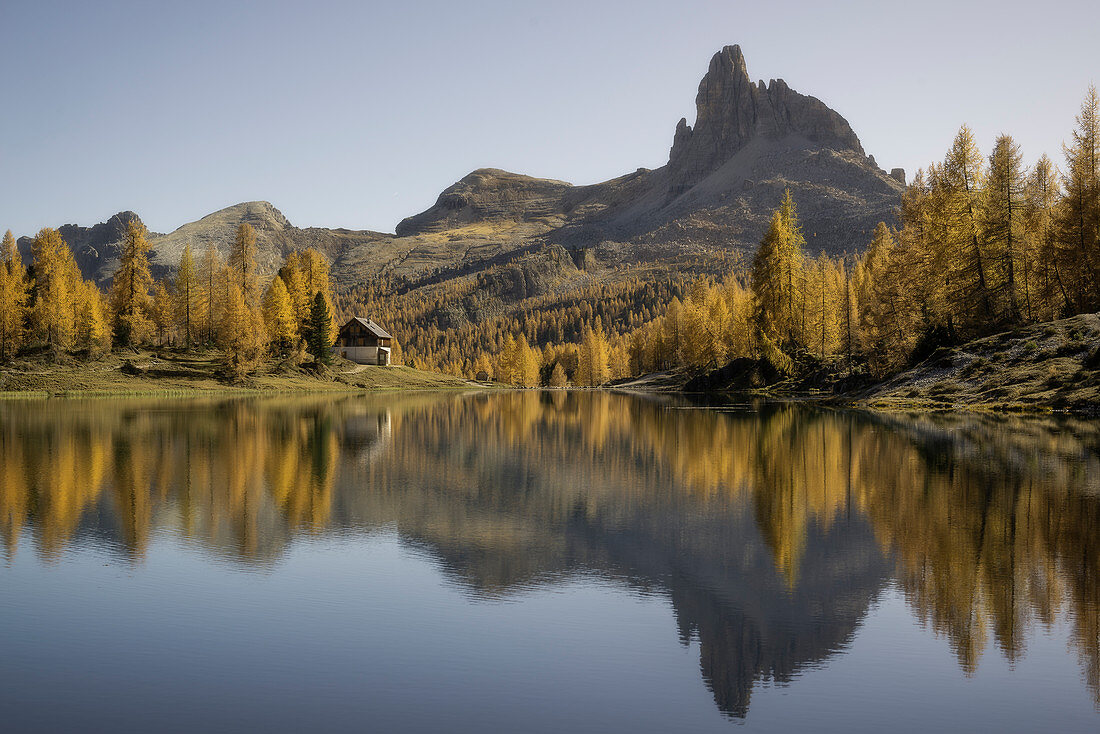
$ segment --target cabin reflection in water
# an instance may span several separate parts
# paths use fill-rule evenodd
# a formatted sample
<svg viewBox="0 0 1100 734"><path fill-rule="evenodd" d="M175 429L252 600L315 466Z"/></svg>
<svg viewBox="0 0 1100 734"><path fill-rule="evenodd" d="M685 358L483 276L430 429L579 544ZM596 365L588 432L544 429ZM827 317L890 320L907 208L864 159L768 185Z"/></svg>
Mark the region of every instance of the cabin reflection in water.
<svg viewBox="0 0 1100 734"><path fill-rule="evenodd" d="M389 411L379 411L366 408L359 412L350 412L343 424L341 444L347 454L347 459L354 459L359 465L368 465L383 455L390 441L392 433L392 424Z"/></svg>
<svg viewBox="0 0 1100 734"><path fill-rule="evenodd" d="M607 394L528 393L321 398L296 400L97 404L0 403L0 529L10 558L26 536L45 559L90 537L107 538L127 557L138 561L158 535L177 533L218 555L246 564L276 564L298 535L396 528L403 539L423 549L474 598L495 598L577 574L597 575L670 600L682 642L699 642L701 672L720 710L743 718L758 681L788 681L846 649L882 590L895 584L919 621L948 640L963 672L974 672L984 651L995 649L1011 662L1024 655L1028 634L1067 618L1086 683L1100 702L1100 432L1096 424L968 416L874 416L776 405L756 412L719 412Z"/></svg>

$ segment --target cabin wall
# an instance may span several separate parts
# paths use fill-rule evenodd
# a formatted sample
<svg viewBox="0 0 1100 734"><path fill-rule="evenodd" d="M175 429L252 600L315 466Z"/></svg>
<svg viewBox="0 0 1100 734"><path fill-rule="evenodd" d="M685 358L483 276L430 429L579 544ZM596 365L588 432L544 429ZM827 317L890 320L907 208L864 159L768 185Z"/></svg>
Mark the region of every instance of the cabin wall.
<svg viewBox="0 0 1100 734"><path fill-rule="evenodd" d="M372 347L357 347L335 346L333 352L349 360L360 364L379 365L386 365L390 364L390 350L386 348Z"/></svg>

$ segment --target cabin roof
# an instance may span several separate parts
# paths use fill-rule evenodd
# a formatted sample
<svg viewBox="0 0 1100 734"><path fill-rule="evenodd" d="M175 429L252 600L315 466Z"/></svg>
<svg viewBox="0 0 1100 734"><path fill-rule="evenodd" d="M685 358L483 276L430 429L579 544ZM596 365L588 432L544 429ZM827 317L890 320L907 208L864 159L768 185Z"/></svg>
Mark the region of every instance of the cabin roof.
<svg viewBox="0 0 1100 734"><path fill-rule="evenodd" d="M393 337L379 325L372 320L359 317L354 317L341 328L341 332L354 322L357 322L376 337L381 338L392 339Z"/></svg>

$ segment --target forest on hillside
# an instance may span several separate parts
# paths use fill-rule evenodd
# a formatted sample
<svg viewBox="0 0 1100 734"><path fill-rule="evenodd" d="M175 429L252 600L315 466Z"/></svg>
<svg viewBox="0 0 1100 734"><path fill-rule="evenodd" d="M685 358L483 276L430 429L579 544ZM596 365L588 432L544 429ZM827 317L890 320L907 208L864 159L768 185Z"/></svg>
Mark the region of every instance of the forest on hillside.
<svg viewBox="0 0 1100 734"><path fill-rule="evenodd" d="M940 348L1022 325L1100 310L1100 103L1094 86L1089 88L1059 170L1045 154L1028 167L1011 135L998 135L989 154L983 156L969 127L962 126L943 159L918 172L902 198L895 227L880 222L864 253L835 257L808 254L794 196L788 190L753 256L734 250L717 254L709 266L726 274L689 277L690 267L612 281L590 280L581 288L523 299L513 309L488 311L474 319L453 315L455 302L474 302L488 286L483 274L456 278L431 289L412 289L384 278L334 289L328 260L313 248L289 254L276 275L263 284L257 269L255 232L242 223L225 262L212 246L199 255L186 248L173 276L156 281L150 274L147 233L140 222L130 221L123 241L120 264L107 293L82 277L69 247L55 229L43 228L33 240L30 263L23 263L10 230L0 245L0 360L45 353L94 358L108 350L141 347L221 350L229 377L245 376L270 359L294 365L329 360L338 318L368 314L396 336L394 358L418 368L473 378L482 374L518 386L594 385L674 368L713 369L738 358L764 359L783 372L814 365L839 374L889 375Z"/></svg>

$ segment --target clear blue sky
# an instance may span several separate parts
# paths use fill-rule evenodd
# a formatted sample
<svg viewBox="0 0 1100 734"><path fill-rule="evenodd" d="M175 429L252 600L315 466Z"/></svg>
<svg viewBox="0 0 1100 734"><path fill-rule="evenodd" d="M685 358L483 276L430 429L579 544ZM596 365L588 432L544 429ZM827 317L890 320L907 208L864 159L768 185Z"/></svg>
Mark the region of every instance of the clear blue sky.
<svg viewBox="0 0 1100 734"><path fill-rule="evenodd" d="M1015 134L1029 162L1045 151L1058 163L1088 82L1100 81L1100 4L1094 0L851 2L579 1L313 2L0 0L0 227L21 234L64 223L93 224L120 210L135 209L155 231L167 231L224 206L246 200L269 199L296 225L391 230L400 219L432 204L440 190L475 168L489 166L585 184L665 162L677 119L694 120L694 95L711 55L725 44L741 44L753 79L784 78L794 89L819 97L846 117L882 167L916 168L941 157L961 122L972 124L986 152L999 131Z"/></svg>

